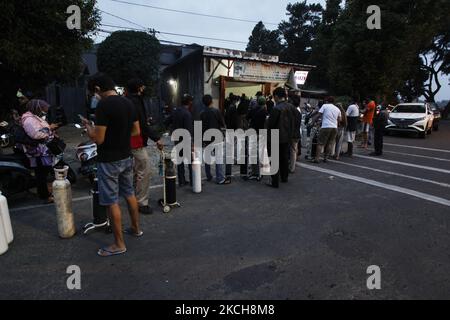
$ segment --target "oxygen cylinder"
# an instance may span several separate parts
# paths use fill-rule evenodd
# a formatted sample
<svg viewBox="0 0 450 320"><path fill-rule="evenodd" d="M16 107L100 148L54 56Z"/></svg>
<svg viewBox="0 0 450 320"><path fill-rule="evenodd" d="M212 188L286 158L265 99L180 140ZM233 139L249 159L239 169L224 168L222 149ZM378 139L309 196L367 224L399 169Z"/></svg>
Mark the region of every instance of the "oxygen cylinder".
<svg viewBox="0 0 450 320"><path fill-rule="evenodd" d="M2 219L5 232L6 239L8 243L8 244L12 243L14 239L12 226L9 211L7 200L2 194L0 190L0 219Z"/></svg>
<svg viewBox="0 0 450 320"><path fill-rule="evenodd" d="M72 209L72 199L71 184L67 179L67 175L69 167L67 165L62 169L55 169L55 177L56 179L53 184L53 191L56 209L57 220L59 236L63 239L67 239L72 237L75 235L76 231L74 220L74 217Z"/></svg>
<svg viewBox="0 0 450 320"><path fill-rule="evenodd" d="M98 180L97 173L97 169L95 169L95 176L93 185L93 189L91 190L92 198L92 208L94 221L94 225L100 225L104 224L108 222L107 208L100 205L99 197Z"/></svg>
<svg viewBox="0 0 450 320"><path fill-rule="evenodd" d="M177 195L176 186L177 176L175 172L175 168L174 164L172 160L168 155L164 160L165 172L165 178L164 176L166 187L165 193L166 197L166 204L170 206L173 206L177 204Z"/></svg>
<svg viewBox="0 0 450 320"><path fill-rule="evenodd" d="M6 236L5 228L3 222L1 215L0 218L0 255L2 255L8 251L8 242Z"/></svg>
<svg viewBox="0 0 450 320"><path fill-rule="evenodd" d="M198 194L202 192L202 187L201 166L202 162L198 153L196 151L194 154L194 158L192 164L192 170L193 188L193 192Z"/></svg>

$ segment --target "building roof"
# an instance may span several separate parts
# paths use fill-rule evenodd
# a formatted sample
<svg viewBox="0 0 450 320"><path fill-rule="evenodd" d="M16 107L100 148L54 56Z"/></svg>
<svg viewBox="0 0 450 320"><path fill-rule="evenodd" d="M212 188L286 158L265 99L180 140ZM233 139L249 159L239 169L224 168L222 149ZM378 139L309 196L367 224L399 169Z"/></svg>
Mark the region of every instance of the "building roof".
<svg viewBox="0 0 450 320"><path fill-rule="evenodd" d="M169 68L173 66L178 65L184 61L188 58L195 54L201 54L206 57L227 59L232 60L266 63L292 67L296 69L302 70L309 71L317 67L316 66L296 63L283 62L279 61L279 56L262 54L230 49L221 48L205 46L202 46L195 44L192 45L188 46L185 46L191 50L188 54L184 55L174 62L174 64L170 65Z"/></svg>
<svg viewBox="0 0 450 320"><path fill-rule="evenodd" d="M203 54L204 56L220 58L224 58L232 60L236 60L267 63L293 67L304 70L312 70L317 66L294 63L284 62L279 62L279 56L262 54L229 49L220 48L212 47L203 47Z"/></svg>

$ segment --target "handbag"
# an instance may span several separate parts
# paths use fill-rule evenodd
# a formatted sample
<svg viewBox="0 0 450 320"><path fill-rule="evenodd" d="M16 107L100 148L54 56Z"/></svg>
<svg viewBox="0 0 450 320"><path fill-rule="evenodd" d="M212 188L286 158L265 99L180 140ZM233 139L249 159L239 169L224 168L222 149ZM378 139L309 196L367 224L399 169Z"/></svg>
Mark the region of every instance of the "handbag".
<svg viewBox="0 0 450 320"><path fill-rule="evenodd" d="M46 144L46 145L49 150L54 156L58 156L62 154L65 150L66 149L66 145L63 140L57 137L54 137L51 141Z"/></svg>

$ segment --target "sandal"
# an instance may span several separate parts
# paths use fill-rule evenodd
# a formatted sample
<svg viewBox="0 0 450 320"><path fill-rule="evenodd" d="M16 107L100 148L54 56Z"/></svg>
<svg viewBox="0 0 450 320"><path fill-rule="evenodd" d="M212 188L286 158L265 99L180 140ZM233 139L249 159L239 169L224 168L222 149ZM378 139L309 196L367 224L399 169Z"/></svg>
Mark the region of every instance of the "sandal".
<svg viewBox="0 0 450 320"><path fill-rule="evenodd" d="M126 253L127 251L127 249L120 250L116 251L113 251L108 248L103 248L99 250L97 254L101 257L109 257L121 255Z"/></svg>
<svg viewBox="0 0 450 320"><path fill-rule="evenodd" d="M137 238L141 238L144 234L144 232L142 231L138 232L140 233L135 233L133 229L131 228L129 228L124 230L124 234L126 234Z"/></svg>

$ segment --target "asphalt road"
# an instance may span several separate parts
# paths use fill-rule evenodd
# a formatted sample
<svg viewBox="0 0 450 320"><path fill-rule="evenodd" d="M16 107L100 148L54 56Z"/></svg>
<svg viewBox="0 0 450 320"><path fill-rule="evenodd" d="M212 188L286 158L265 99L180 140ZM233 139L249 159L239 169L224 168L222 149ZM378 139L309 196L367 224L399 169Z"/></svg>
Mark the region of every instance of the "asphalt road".
<svg viewBox="0 0 450 320"><path fill-rule="evenodd" d="M236 180L229 187L205 183L202 195L195 195L188 189L180 190L178 198L183 206L168 215L158 213L142 219L145 235L142 239L126 238L129 252L124 256L106 259L96 257L97 248L111 243L112 236L99 233L87 237L79 235L70 240L58 240L54 208L15 201L11 215L16 238L8 253L0 257L0 299L292 299L450 299L450 122L442 123L441 130L424 140L408 136L386 137L385 155L381 158L370 158L365 151L359 150L356 158L316 166L302 161L289 183L276 191L261 184ZM82 290L68 291L66 268L71 265L80 266L82 274ZM77 224L81 225L90 219L90 205L88 200L76 199L74 206ZM367 268L373 264L381 268L381 290L368 290L366 283L368 277ZM159 199L162 191L157 186L152 189L153 200Z"/></svg>

